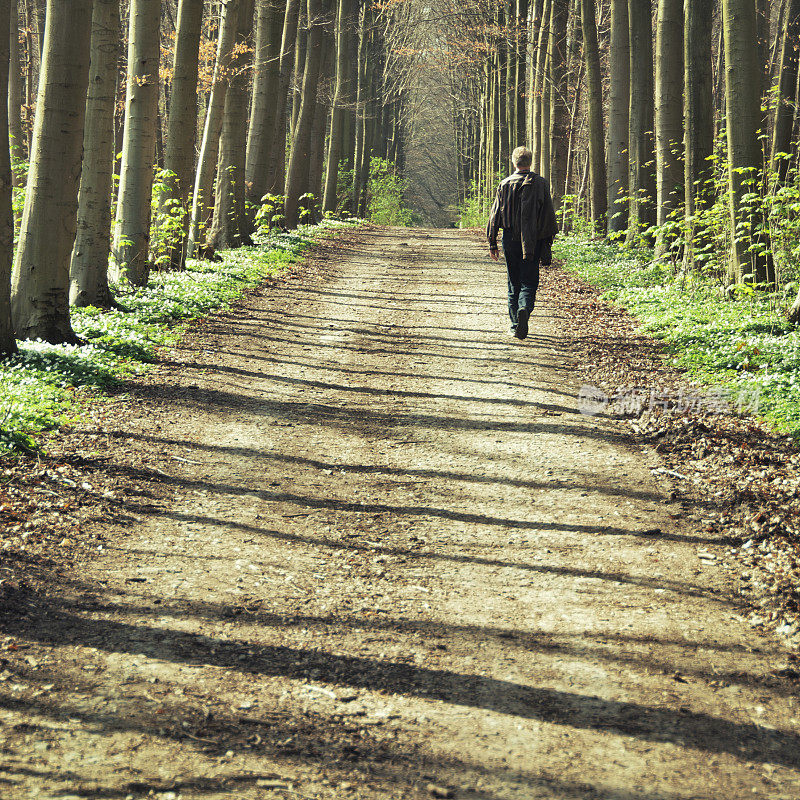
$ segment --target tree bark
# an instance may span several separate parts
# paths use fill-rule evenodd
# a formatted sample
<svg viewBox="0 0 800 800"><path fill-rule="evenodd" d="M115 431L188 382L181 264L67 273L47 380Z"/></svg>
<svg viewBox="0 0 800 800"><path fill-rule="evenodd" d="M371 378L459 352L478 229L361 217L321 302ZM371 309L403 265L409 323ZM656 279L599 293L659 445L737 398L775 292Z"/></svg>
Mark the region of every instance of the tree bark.
<svg viewBox="0 0 800 800"><path fill-rule="evenodd" d="M17 162L25 158L26 141L22 121L22 78L19 41L19 23L18 4L17 0L10 0L10 64L8 86L8 119L10 142L12 170ZM20 186L23 181L22 171L14 169L14 186Z"/></svg>
<svg viewBox="0 0 800 800"><path fill-rule="evenodd" d="M752 235L741 232L739 225L753 223L743 206L742 197L752 189L752 181L757 178L762 159L758 133L761 123L760 101L761 97L760 47L752 32L757 30L755 7L752 0L722 0L725 50L726 97L731 227L734 241L731 250L729 277L732 281L741 282L745 273L752 273L755 282L774 282L774 273L765 259L755 259L747 252L752 242Z"/></svg>
<svg viewBox="0 0 800 800"><path fill-rule="evenodd" d="M349 39L352 29L354 4L353 0L339 0L336 36L336 81L330 130L323 205L323 212L333 212L337 210L337 190L339 167L342 149L346 108L351 102L349 82L350 74L349 56L350 54Z"/></svg>
<svg viewBox="0 0 800 800"><path fill-rule="evenodd" d="M258 0L254 55L254 71L252 108L248 136L245 174L247 198L253 206L251 210L254 214L265 194L269 193L269 165L277 144L274 139L276 118L278 114L278 105L276 101L280 80L280 60L281 38L284 23L285 3L280 0ZM252 215L248 215L248 222L252 223Z"/></svg>
<svg viewBox="0 0 800 800"><path fill-rule="evenodd" d="M207 220L207 209L212 193L214 174L216 166L226 96L231 75L231 61L237 29L239 8L239 0L228 0L221 8L217 44L217 51L211 91L205 118L203 135L195 178L187 251L187 255L191 257L195 255L197 243L201 241Z"/></svg>
<svg viewBox="0 0 800 800"><path fill-rule="evenodd" d="M685 214L689 222L689 227L685 263L691 267L694 262L694 252L701 243L697 240L699 229L695 221L695 215L706 208L713 194L713 190L709 183L713 177L713 168L708 158L713 154L714 142L714 117L712 56L707 45L711 38L715 0L686 0L684 8L684 28L685 32L684 51L685 72L684 79L685 154L684 175L684 192Z"/></svg>
<svg viewBox="0 0 800 800"><path fill-rule="evenodd" d="M531 121L533 162L534 169L540 169L542 148L542 124L543 95L546 88L546 77L547 51L549 36L549 22L551 14L551 0L544 0L542 7L541 18L538 31L536 52L535 83L533 90L533 117Z"/></svg>
<svg viewBox="0 0 800 800"><path fill-rule="evenodd" d="M12 317L17 337L23 339L39 338L53 343L78 341L70 325L68 300L70 255L75 240L77 205L88 81L92 12L92 0L48 0L48 12L35 126L25 205L12 279Z"/></svg>
<svg viewBox="0 0 800 800"><path fill-rule="evenodd" d="M160 206L163 210L169 202L176 203L183 216L183 235L173 243L170 249L170 264L173 269L182 269L185 263L189 216L187 206L193 185L194 171L195 145L197 130L197 93L199 62L199 51L203 14L203 4L197 0L180 0L179 4L173 64L172 88L170 99L164 165L166 190L162 193Z"/></svg>
<svg viewBox="0 0 800 800"><path fill-rule="evenodd" d="M794 116L793 104L795 97L798 78L798 45L800 41L800 0L789 0L783 30L781 34L780 63L778 77L771 151L772 164L778 175L781 182L785 181L790 159L777 156L791 153Z"/></svg>
<svg viewBox="0 0 800 800"><path fill-rule="evenodd" d="M115 109L120 25L119 0L94 0L92 23L89 90L86 100L86 114L83 151L84 156L79 195L77 233L71 257L70 274L70 304L78 306L110 307L113 303L108 283L108 267L111 237L111 204L115 158L114 113Z"/></svg>
<svg viewBox="0 0 800 800"><path fill-rule="evenodd" d="M207 249L214 250L232 248L250 243L245 207L245 178L248 102L250 50L253 27L254 0L240 0L234 60L231 65L232 76L227 90L219 145L213 221L207 240Z"/></svg>
<svg viewBox="0 0 800 800"><path fill-rule="evenodd" d="M587 99L589 136L590 208L591 221L597 231L605 230L605 222L607 194L602 105L602 83L597 35L595 0L581 0L581 13L588 95Z"/></svg>
<svg viewBox="0 0 800 800"><path fill-rule="evenodd" d="M609 235L619 235L628 228L628 151L630 84L630 48L627 0L611 0L610 52L610 77L607 143L608 165L608 183L607 202L608 214L607 229Z"/></svg>
<svg viewBox="0 0 800 800"><path fill-rule="evenodd" d="M552 198L556 211L560 209L562 199L565 189L567 165L569 108L567 102L568 87L567 76L567 28L569 5L569 0L553 0L552 5L549 48L551 55L552 100L549 133L551 144L550 158L551 168L550 178Z"/></svg>
<svg viewBox="0 0 800 800"><path fill-rule="evenodd" d="M684 0L659 0L656 33L655 88L655 129L657 184L657 225L662 226L673 217L683 199L684 179L683 164L681 153L683 138L683 22ZM676 237L674 233L669 236L659 227L655 254L661 255L668 249Z"/></svg>
<svg viewBox="0 0 800 800"><path fill-rule="evenodd" d="M9 69L12 38L16 38L18 33L15 27L11 24L12 16L11 0L0 0L0 87L6 87L7 98L0 98L0 355L8 355L16 352L16 344L12 327L10 286L14 237L14 222L12 212L12 177L10 153L9 120ZM12 19L17 20L15 12Z"/></svg>
<svg viewBox="0 0 800 800"><path fill-rule="evenodd" d="M628 0L630 48L629 164L629 213L628 242L632 243L640 239L646 231L654 225L656 220L655 209L656 192L654 162L654 136L653 49L652 25L650 5L639 0Z"/></svg>
<svg viewBox="0 0 800 800"><path fill-rule="evenodd" d="M137 287L146 285L149 277L149 250L153 177L158 109L160 44L160 0L131 0L130 12L125 124L114 242L115 267L114 276L117 280L124 278Z"/></svg>
<svg viewBox="0 0 800 800"><path fill-rule="evenodd" d="M287 121L287 102L293 67L301 0L286 0L279 64L279 84L275 100L277 108L274 130L271 139L276 143L270 163L267 184L267 192L282 193L284 189L286 127Z"/></svg>
<svg viewBox="0 0 800 800"><path fill-rule="evenodd" d="M307 41L307 48L298 116L293 138L286 181L285 213L286 227L291 228L297 227L299 216L299 199L303 192L303 174L308 175L308 164L311 148L311 137L318 84L323 56L325 33L323 26L329 24L327 17L329 9L325 0L307 0L307 13L310 26Z"/></svg>

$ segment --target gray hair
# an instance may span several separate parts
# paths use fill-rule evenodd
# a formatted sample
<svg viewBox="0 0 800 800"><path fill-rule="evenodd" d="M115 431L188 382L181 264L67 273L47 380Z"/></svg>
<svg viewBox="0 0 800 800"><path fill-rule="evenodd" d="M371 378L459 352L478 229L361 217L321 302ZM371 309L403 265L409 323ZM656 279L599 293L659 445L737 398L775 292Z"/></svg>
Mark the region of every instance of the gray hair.
<svg viewBox="0 0 800 800"><path fill-rule="evenodd" d="M511 158L512 162L517 169L529 169L532 164L533 155L530 149L523 145L521 145L514 149Z"/></svg>

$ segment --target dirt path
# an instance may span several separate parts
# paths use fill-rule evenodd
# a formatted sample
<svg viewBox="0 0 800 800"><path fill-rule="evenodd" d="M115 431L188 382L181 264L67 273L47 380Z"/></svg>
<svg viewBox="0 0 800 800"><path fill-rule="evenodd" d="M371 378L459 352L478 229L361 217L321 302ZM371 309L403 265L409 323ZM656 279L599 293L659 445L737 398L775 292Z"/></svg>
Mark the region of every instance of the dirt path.
<svg viewBox="0 0 800 800"><path fill-rule="evenodd" d="M173 365L131 385L136 418L97 440L144 460L142 476L157 474L177 495L166 505L140 497L136 523L105 531L109 541L71 587L11 631L23 645L4 659L0 712L5 737L0 797L39 798L416 798L678 800L800 797L800 711L793 687L772 673L784 655L776 643L752 634L721 571L709 558L721 545L702 537L651 472L657 456L633 445L613 421L577 414L575 367L560 342L558 301L544 289L525 344L505 335L504 276L465 233L393 230L365 234L362 245L338 248L324 274L254 294L236 310L209 322Z"/></svg>

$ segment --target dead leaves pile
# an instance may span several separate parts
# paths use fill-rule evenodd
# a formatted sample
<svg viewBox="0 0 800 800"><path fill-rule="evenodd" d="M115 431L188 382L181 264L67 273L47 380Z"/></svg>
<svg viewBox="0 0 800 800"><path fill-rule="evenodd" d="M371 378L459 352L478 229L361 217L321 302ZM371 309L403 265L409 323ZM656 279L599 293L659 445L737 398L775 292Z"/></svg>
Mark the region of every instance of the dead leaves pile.
<svg viewBox="0 0 800 800"><path fill-rule="evenodd" d="M639 439L653 445L665 462L677 496L699 512L703 532L730 545L742 596L754 607L751 623L770 626L796 646L800 646L800 451L794 439L778 434L751 416L703 408L686 409L669 402L645 406L633 414L623 414ZM660 343L640 330L635 319L625 311L600 301L597 291L566 271L554 268L545 284L553 306L566 311L560 322L584 382L602 389L611 399L634 391L661 398L703 394L706 390L690 382L680 370L668 363Z"/></svg>

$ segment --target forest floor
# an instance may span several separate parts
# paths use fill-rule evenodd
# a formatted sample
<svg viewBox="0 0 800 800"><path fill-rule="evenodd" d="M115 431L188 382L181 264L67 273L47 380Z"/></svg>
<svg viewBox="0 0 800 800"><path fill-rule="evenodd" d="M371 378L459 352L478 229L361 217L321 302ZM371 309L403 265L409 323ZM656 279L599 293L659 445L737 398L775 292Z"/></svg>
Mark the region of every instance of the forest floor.
<svg viewBox="0 0 800 800"><path fill-rule="evenodd" d="M755 628L737 569L729 566L732 535L688 489L673 464L611 413L580 414L577 400L594 342L616 337L586 289L557 269L546 273L527 342L507 335L504 272L467 231L363 230L319 246L305 268L247 295L235 308L196 325L147 375L128 381L118 402L101 406L49 444L49 457L27 463L29 483L8 465L4 502L52 503L53 531L6 549L0 596L4 639L0 643L0 795L5 800L36 798L263 800L274 798L418 798L594 800L796 800L800 795L800 710L795 654L767 628Z"/></svg>

